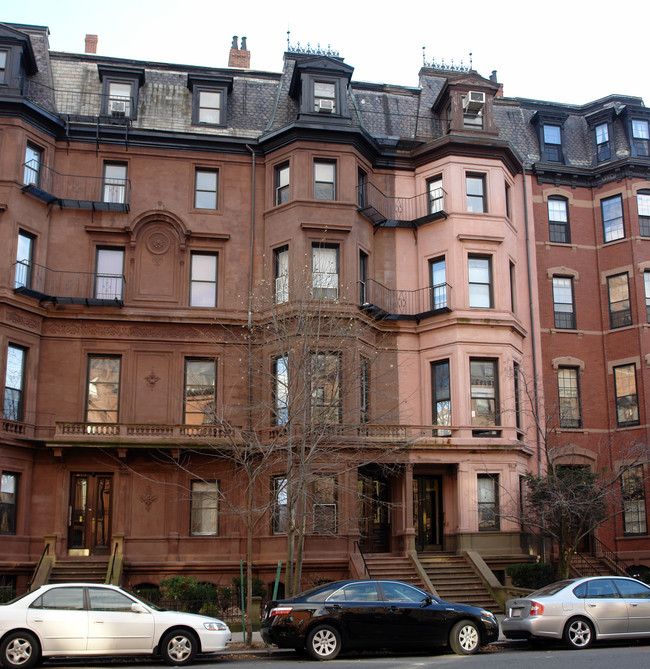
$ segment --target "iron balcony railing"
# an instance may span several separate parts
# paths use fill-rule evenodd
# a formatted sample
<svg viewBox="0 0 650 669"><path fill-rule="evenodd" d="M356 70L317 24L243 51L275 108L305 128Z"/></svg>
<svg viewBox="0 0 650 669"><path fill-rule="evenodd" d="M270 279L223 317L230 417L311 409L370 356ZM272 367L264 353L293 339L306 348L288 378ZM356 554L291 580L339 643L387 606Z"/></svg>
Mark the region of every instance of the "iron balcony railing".
<svg viewBox="0 0 650 669"><path fill-rule="evenodd" d="M91 209L101 211L116 211L125 213L129 211L131 186L129 179L97 177L61 174L41 164L34 164L34 160L24 164L24 182L23 191L50 204L56 204L63 208Z"/></svg>
<svg viewBox="0 0 650 669"><path fill-rule="evenodd" d="M397 197L387 196L371 183L363 183L358 186L358 211L376 225L387 221L406 222L418 225L429 221L447 217L446 204L446 192L441 188L428 191L412 197Z"/></svg>
<svg viewBox="0 0 650 669"><path fill-rule="evenodd" d="M419 320L423 318L451 311L450 302L451 286L445 283L414 290L400 290L390 289L374 279L369 279L359 282L360 307L366 311L373 314L377 317L383 318Z"/></svg>
<svg viewBox="0 0 650 669"><path fill-rule="evenodd" d="M83 121L115 123L126 123L130 118L135 117L134 98L129 96L120 96L91 92L84 90L76 90L56 89L42 84L29 78L25 83L22 96L50 112L72 121Z"/></svg>
<svg viewBox="0 0 650 669"><path fill-rule="evenodd" d="M51 302L57 304L84 304L88 306L123 306L123 298L125 283L125 277L121 274L112 274L64 271L53 270L38 264L25 261L17 261L15 267L14 292L36 298L43 302Z"/></svg>

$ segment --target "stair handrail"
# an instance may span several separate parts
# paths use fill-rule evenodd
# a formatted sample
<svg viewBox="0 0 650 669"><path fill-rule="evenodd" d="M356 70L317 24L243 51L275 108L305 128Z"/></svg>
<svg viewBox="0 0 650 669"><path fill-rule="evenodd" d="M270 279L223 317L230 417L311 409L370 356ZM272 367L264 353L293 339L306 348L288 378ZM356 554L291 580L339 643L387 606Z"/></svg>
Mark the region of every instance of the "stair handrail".
<svg viewBox="0 0 650 669"><path fill-rule="evenodd" d="M370 578L370 574L365 558L364 554L361 548L360 542L357 540L355 540L355 547L356 549L359 553L361 557L364 567L365 574L366 578Z"/></svg>
<svg viewBox="0 0 650 669"><path fill-rule="evenodd" d="M594 536L592 538L594 542L594 546L597 547L600 554L608 563L618 575L625 576L629 575L627 569L630 565L615 552L605 544L601 540Z"/></svg>
<svg viewBox="0 0 650 669"><path fill-rule="evenodd" d="M49 554L50 546L49 542L46 543L42 553L37 564L32 577L27 584L27 590L30 591L31 587L34 582L44 560L47 555Z"/></svg>

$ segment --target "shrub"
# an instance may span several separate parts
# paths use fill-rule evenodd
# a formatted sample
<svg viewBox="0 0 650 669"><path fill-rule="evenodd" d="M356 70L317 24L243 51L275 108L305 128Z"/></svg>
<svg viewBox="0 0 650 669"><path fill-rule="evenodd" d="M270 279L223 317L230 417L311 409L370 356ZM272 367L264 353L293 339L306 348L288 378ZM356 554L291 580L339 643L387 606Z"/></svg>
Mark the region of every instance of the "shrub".
<svg viewBox="0 0 650 669"><path fill-rule="evenodd" d="M266 589L262 580L257 577L253 577L252 582L252 596L264 598L266 595ZM237 592L239 597L241 594L241 581L240 577L233 577L233 583Z"/></svg>
<svg viewBox="0 0 650 669"><path fill-rule="evenodd" d="M554 574L552 565L548 563L521 563L509 565L506 569L506 573L511 579L513 585L517 587L536 590L554 581Z"/></svg>

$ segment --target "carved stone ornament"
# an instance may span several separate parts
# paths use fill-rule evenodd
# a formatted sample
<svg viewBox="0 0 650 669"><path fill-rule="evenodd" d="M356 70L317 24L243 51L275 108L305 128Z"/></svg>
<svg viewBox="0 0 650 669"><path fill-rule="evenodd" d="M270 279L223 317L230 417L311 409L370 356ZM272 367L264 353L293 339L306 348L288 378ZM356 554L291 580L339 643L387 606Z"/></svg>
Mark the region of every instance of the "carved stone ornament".
<svg viewBox="0 0 650 669"><path fill-rule="evenodd" d="M140 500L144 505L147 512L149 512L153 503L158 499L152 492L150 487L148 487L145 493L140 496Z"/></svg>
<svg viewBox="0 0 650 669"><path fill-rule="evenodd" d="M148 375L144 377L148 384L150 390L154 390L153 389L155 385L160 379L156 374L154 369L153 366L151 371Z"/></svg>

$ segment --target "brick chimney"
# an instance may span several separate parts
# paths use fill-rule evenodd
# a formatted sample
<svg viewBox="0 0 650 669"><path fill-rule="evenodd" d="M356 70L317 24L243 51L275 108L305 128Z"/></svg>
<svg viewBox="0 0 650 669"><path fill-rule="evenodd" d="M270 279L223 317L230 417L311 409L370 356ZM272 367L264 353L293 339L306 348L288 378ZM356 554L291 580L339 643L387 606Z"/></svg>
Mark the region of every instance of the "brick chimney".
<svg viewBox="0 0 650 669"><path fill-rule="evenodd" d="M242 37L241 44L241 50L238 45L238 36L233 36L232 44L229 55L228 67L233 67L245 69L250 69L250 61L251 55L247 48L246 41L247 37Z"/></svg>
<svg viewBox="0 0 650 669"><path fill-rule="evenodd" d="M96 54L97 52L98 36L96 35L87 34L85 37L85 54Z"/></svg>

